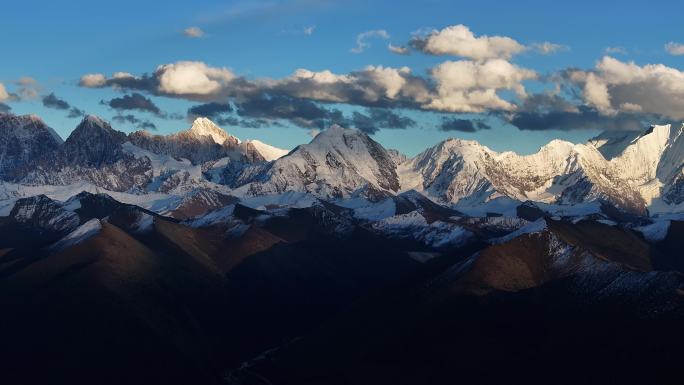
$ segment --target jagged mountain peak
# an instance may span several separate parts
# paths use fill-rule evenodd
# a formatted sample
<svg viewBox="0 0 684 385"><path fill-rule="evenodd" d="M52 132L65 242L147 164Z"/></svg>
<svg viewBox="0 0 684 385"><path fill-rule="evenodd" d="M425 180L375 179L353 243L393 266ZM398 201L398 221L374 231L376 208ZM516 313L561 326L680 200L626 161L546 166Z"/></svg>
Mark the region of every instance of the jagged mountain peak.
<svg viewBox="0 0 684 385"><path fill-rule="evenodd" d="M217 125L209 119L205 117L199 117L194 120L192 125L189 131L194 134L198 136L207 136L212 138L216 144L222 145L228 140L234 141L237 144L241 143L239 139L229 134L223 129Z"/></svg>
<svg viewBox="0 0 684 385"><path fill-rule="evenodd" d="M72 132L67 139L67 143L72 137L93 136L99 136L103 135L111 137L116 137L119 139L125 137L125 134L112 128L110 124L101 118L94 115L86 115Z"/></svg>
<svg viewBox="0 0 684 385"><path fill-rule="evenodd" d="M87 115L71 133L61 148L63 154L68 163L84 166L100 166L104 164L111 164L120 159L122 155L121 146L127 139L127 135L112 128L110 124L98 117L93 115Z"/></svg>
<svg viewBox="0 0 684 385"><path fill-rule="evenodd" d="M56 151L63 143L62 138L51 128L35 115L27 115L19 116L7 113L0 113L0 176L17 175L23 175L24 167L41 157Z"/></svg>
<svg viewBox="0 0 684 385"><path fill-rule="evenodd" d="M0 129L7 134L11 133L13 135L24 138L34 137L47 134L51 137L47 139L59 144L63 143L63 139L37 115L33 114L25 115L16 115L9 113L0 113Z"/></svg>

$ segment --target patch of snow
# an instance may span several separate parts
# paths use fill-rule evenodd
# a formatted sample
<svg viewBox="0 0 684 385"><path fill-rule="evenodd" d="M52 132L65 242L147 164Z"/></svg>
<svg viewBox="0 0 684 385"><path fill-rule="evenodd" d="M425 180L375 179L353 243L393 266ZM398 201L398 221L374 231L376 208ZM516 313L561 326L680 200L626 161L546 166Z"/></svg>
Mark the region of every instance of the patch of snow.
<svg viewBox="0 0 684 385"><path fill-rule="evenodd" d="M235 209L235 204L224 207L210 212L202 216L188 220L184 222L188 226L197 228L200 227L204 227L212 225L229 221L232 217Z"/></svg>
<svg viewBox="0 0 684 385"><path fill-rule="evenodd" d="M388 198L379 202L372 202L364 198L356 197L348 200L336 201L336 203L342 207L350 208L353 209L353 214L355 218L370 221L375 221L380 220L394 216L396 212L396 205L393 199Z"/></svg>
<svg viewBox="0 0 684 385"><path fill-rule="evenodd" d="M412 251L414 252L409 252L407 253L409 257L418 262L424 263L439 256L440 255L439 253L429 252L424 252Z"/></svg>
<svg viewBox="0 0 684 385"><path fill-rule="evenodd" d="M658 242L663 240L667 236L671 222L668 220L658 220L651 224L645 226L637 227L634 229L642 233L645 239L652 242Z"/></svg>
<svg viewBox="0 0 684 385"><path fill-rule="evenodd" d="M82 242L99 233L102 228L100 220L94 218L83 224L52 245L50 248L55 251L59 251Z"/></svg>
<svg viewBox="0 0 684 385"><path fill-rule="evenodd" d="M246 196L240 199L240 203L251 208L257 209L258 207L275 206L297 208L305 208L310 207L319 201L316 197L308 193L293 191L288 191L281 194L274 194L259 196Z"/></svg>

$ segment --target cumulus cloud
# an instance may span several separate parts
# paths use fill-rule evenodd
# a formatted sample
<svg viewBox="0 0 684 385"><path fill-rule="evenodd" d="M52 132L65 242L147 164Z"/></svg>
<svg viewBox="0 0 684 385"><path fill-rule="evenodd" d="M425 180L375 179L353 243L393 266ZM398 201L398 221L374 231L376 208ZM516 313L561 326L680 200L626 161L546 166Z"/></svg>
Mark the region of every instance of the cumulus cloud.
<svg viewBox="0 0 684 385"><path fill-rule="evenodd" d="M461 24L447 27L441 30L434 30L426 34L414 36L410 41L410 46L427 54L436 55L450 55L457 56L479 60L499 58L509 59L514 55L524 51L526 47L515 40L511 38L503 36L489 36L483 35L478 37L465 25Z"/></svg>
<svg viewBox="0 0 684 385"><path fill-rule="evenodd" d="M369 134L374 134L381 129L406 129L416 126L416 122L412 119L398 114L392 110L386 109L373 108L368 110L365 114L358 111L353 112L351 121L346 124Z"/></svg>
<svg viewBox="0 0 684 385"><path fill-rule="evenodd" d="M53 93L51 93L42 97L42 103L44 107L49 108L67 111L67 118L77 118L85 116L85 112L77 107L71 105L66 101L60 98Z"/></svg>
<svg viewBox="0 0 684 385"><path fill-rule="evenodd" d="M88 74L84 75L80 78L79 85L83 87L92 88L96 88L105 86L107 82L105 75L100 73L93 74Z"/></svg>
<svg viewBox="0 0 684 385"><path fill-rule="evenodd" d="M363 32L357 35L356 40L356 46L350 50L353 53L362 53L366 49L370 47L368 40L372 38L388 39L391 37L387 31L381 29L379 30L372 30Z"/></svg>
<svg viewBox="0 0 684 385"><path fill-rule="evenodd" d="M546 130L550 129L561 130L595 129L602 130L639 130L643 128L647 119L642 115L626 113L620 113L614 116L607 116L602 114L597 110L593 108L585 106L581 106L575 111L552 110L545 112L527 111L523 111L515 113L510 121L511 124L522 130Z"/></svg>
<svg viewBox="0 0 684 385"><path fill-rule="evenodd" d="M145 112L149 112L160 117L166 116L153 101L139 93L134 93L117 98L114 98L108 101L102 101L102 103L112 108L120 111L125 110L136 110Z"/></svg>
<svg viewBox="0 0 684 385"><path fill-rule="evenodd" d="M159 90L164 93L179 95L209 95L217 93L223 86L235 78L234 74L229 70L225 68L220 68L210 67L201 62L183 61L172 64L168 64L158 67L155 74L159 82Z"/></svg>
<svg viewBox="0 0 684 385"><path fill-rule="evenodd" d="M68 118L78 118L82 117L86 115L85 111L82 110L76 107L71 107L67 115Z"/></svg>
<svg viewBox="0 0 684 385"><path fill-rule="evenodd" d="M443 117L442 121L439 127L440 130L448 132L451 131L467 132L472 133L481 130L491 129L491 126L484 121L480 119L475 120L456 118Z"/></svg>
<svg viewBox="0 0 684 385"><path fill-rule="evenodd" d="M672 42L670 42L665 45L665 49L668 53L672 55L679 56L684 55L684 44Z"/></svg>
<svg viewBox="0 0 684 385"><path fill-rule="evenodd" d="M8 100L10 97L9 93L7 92L6 88L3 83L0 83L0 102Z"/></svg>
<svg viewBox="0 0 684 385"><path fill-rule="evenodd" d="M305 33L303 34L309 36L312 35L314 33L316 26L307 26L309 27L305 27L302 32Z"/></svg>
<svg viewBox="0 0 684 385"><path fill-rule="evenodd" d="M535 43L530 46L537 52L543 55L547 55L558 52L564 51L568 51L569 47L565 45L557 44L549 42L544 42L540 43Z"/></svg>
<svg viewBox="0 0 684 385"><path fill-rule="evenodd" d="M494 114L521 130L560 130L564 131L588 129L605 130L641 130L645 125L658 119L658 117L637 112L620 112L613 115L606 115L593 106L579 104L560 95L560 89L529 95L515 112L498 112Z"/></svg>
<svg viewBox="0 0 684 385"><path fill-rule="evenodd" d="M396 46L390 43L388 46L388 50L396 54L402 55L406 55L410 54L410 50L409 47L403 46Z"/></svg>
<svg viewBox="0 0 684 385"><path fill-rule="evenodd" d="M275 92L295 97L326 102L343 103L371 107L382 107L399 104L411 104L415 106L419 103L427 101L430 93L429 87L425 79L413 75L408 67L397 68L378 66L368 66L362 70L343 75L335 74L329 71L315 72L303 69L298 70L291 76L271 83L269 92Z"/></svg>
<svg viewBox="0 0 684 385"><path fill-rule="evenodd" d="M58 109L62 110L66 110L70 108L70 104L63 100L58 98L54 93L50 93L42 98L42 102L43 106L50 108Z"/></svg>
<svg viewBox="0 0 684 385"><path fill-rule="evenodd" d="M230 104L224 103L209 102L211 103L202 104L194 106L188 109L187 115L189 120L193 120L198 117L206 117L210 119L215 120L219 118L224 114L234 111Z"/></svg>
<svg viewBox="0 0 684 385"><path fill-rule="evenodd" d="M338 109L328 109L321 106L314 102L308 100L278 95L279 96L265 96L248 100L237 104L237 112L240 116L250 118L272 120L286 120L298 126L306 128L319 127L324 127L331 122L338 123L344 120L343 114Z"/></svg>
<svg viewBox="0 0 684 385"><path fill-rule="evenodd" d="M39 95L42 90L42 88L38 82L32 77L25 76L20 78L13 82L17 87L18 98L22 100L33 100L38 99Z"/></svg>
<svg viewBox="0 0 684 385"><path fill-rule="evenodd" d="M175 63L160 65L152 75L145 74L141 76L137 76L124 72L116 72L110 78L102 74L88 74L81 77L79 84L84 87L93 88L110 87L123 90L137 90L149 92L155 95L159 95L184 98L194 100L208 100L229 95L231 90L240 93L240 81L245 79L237 79L229 69L225 68L211 67L202 62L186 61L181 61Z"/></svg>
<svg viewBox="0 0 684 385"><path fill-rule="evenodd" d="M251 80L236 75L226 68L211 67L201 62L183 62L161 65L153 73L137 76L126 73L118 73L109 78L90 75L81 82L84 86L109 87L123 91L138 91L155 95L229 105L234 103L238 113L254 118L290 120L303 127L319 126L322 120L333 120L329 114L316 103L340 103L369 108L401 108L434 110L452 112L482 112L489 109L504 110L515 110L515 101L499 96L498 91L511 91L519 98L524 98L526 94L523 81L537 78L536 72L514 65L503 59L492 59L480 61L448 61L437 66L430 72L430 77L414 75L409 67L368 66L360 70L344 74L338 74L328 70L318 71L298 69L292 75L277 79L263 79ZM271 110L261 116L255 111L266 109ZM296 120L294 115L301 115Z"/></svg>
<svg viewBox="0 0 684 385"><path fill-rule="evenodd" d="M198 27L189 27L183 30L184 37L185 36L189 38L201 38L205 36L205 34L203 30Z"/></svg>
<svg viewBox="0 0 684 385"><path fill-rule="evenodd" d="M522 81L536 79L538 75L533 71L519 67L503 59L493 59L482 62L465 60L459 61L447 61L435 67L431 72L437 84L437 96L424 106L428 108L443 111L477 113L489 110L512 110L516 108L512 102L503 99L496 92L500 90L512 90L520 97L525 97L526 93Z"/></svg>
<svg viewBox="0 0 684 385"><path fill-rule="evenodd" d="M606 56L599 61L593 71L572 70L567 72L566 76L572 84L582 89L582 96L585 104L598 110L601 114L609 116L615 115L621 112L636 112L664 116L674 119L684 119L684 72L677 69L660 64L651 64L640 66L632 62L623 62L612 57Z"/></svg>
<svg viewBox="0 0 684 385"><path fill-rule="evenodd" d="M138 126L138 128L145 130L150 130L155 131L157 130L157 126L153 123L149 121L142 121Z"/></svg>
<svg viewBox="0 0 684 385"><path fill-rule="evenodd" d="M131 125L138 129L155 131L157 128L155 124L148 120L144 120L140 119L134 115L130 114L118 114L111 119L120 124L127 125Z"/></svg>

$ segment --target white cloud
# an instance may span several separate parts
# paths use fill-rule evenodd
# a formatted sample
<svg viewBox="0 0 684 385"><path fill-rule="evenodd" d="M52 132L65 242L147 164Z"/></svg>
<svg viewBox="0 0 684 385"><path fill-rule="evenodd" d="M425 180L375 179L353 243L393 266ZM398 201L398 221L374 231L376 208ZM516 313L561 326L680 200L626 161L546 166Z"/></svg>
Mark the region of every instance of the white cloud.
<svg viewBox="0 0 684 385"><path fill-rule="evenodd" d="M5 87L3 83L0 83L0 102L8 100L10 96Z"/></svg>
<svg viewBox="0 0 684 385"><path fill-rule="evenodd" d="M391 52L402 55L406 55L410 53L410 51L408 47L404 46L396 46L390 43L388 46L388 50Z"/></svg>
<svg viewBox="0 0 684 385"><path fill-rule="evenodd" d="M20 85L25 86L37 85L38 83L34 78L26 76L19 78L16 82L16 84Z"/></svg>
<svg viewBox="0 0 684 385"><path fill-rule="evenodd" d="M42 90L41 86L33 77L24 76L12 82L18 87L16 91L20 100L34 100L38 98L39 94Z"/></svg>
<svg viewBox="0 0 684 385"><path fill-rule="evenodd" d="M323 102L346 103L352 105L371 107L400 107L457 112L484 112L490 110L514 110L517 104L511 98L505 99L499 95L499 91L511 91L520 99L527 98L523 81L538 78L535 72L515 65L503 59L448 61L434 67L430 73L432 78L414 75L409 67L368 66L360 70L344 74L338 74L329 70L317 71L298 69L290 76L278 79L263 79L251 80L237 76L227 68L211 67L202 62L178 62L159 66L152 75L136 76L124 72L116 73L110 79L101 74L84 75L80 84L87 87L109 87L143 91L153 94L192 100L219 101L235 100L239 102L267 99L272 96Z"/></svg>
<svg viewBox="0 0 684 385"><path fill-rule="evenodd" d="M489 110L514 110L516 105L503 99L496 92L500 90L512 90L521 98L527 97L522 81L537 78L537 74L533 71L519 67L502 59L492 59L482 62L465 60L459 61L447 61L435 67L431 73L437 84L437 95L423 107L445 111L473 113L482 112Z"/></svg>
<svg viewBox="0 0 684 385"><path fill-rule="evenodd" d="M80 78L79 85L83 87L91 88L95 88L102 87L106 84L106 76L100 73L95 74L88 74L84 75Z"/></svg>
<svg viewBox="0 0 684 385"><path fill-rule="evenodd" d="M672 55L679 56L684 55L684 44L672 42L670 42L665 45L665 49L668 53Z"/></svg>
<svg viewBox="0 0 684 385"><path fill-rule="evenodd" d="M540 43L534 43L531 47L537 52L543 55L546 55L562 51L566 51L569 50L569 47L564 45L547 42Z"/></svg>
<svg viewBox="0 0 684 385"><path fill-rule="evenodd" d="M303 33L308 36L312 35L314 33L316 26L308 26L303 29Z"/></svg>
<svg viewBox="0 0 684 385"><path fill-rule="evenodd" d="M607 84L601 79L593 73L589 73L586 78L583 91L583 96L587 104L594 107L602 113L605 114L613 114L617 112L612 108L609 94Z"/></svg>
<svg viewBox="0 0 684 385"><path fill-rule="evenodd" d="M361 53L367 48L371 46L367 41L368 39L373 38L389 39L390 35L384 30L371 30L358 34L356 38L356 47L352 48L350 52L357 53Z"/></svg>
<svg viewBox="0 0 684 385"><path fill-rule="evenodd" d="M479 60L498 58L508 59L514 55L523 51L527 48L512 38L501 36L488 36L484 35L476 37L466 25L460 25L450 26L439 31L435 30L424 36L416 36L411 41L411 45L425 53L436 55L450 55L464 57Z"/></svg>
<svg viewBox="0 0 684 385"><path fill-rule="evenodd" d="M221 68L211 67L202 62L184 61L162 65L157 68L155 75L159 83L158 88L159 92L168 94L189 96L196 95L208 95L217 94L223 89L221 88L235 78L234 74L226 68Z"/></svg>
<svg viewBox="0 0 684 385"><path fill-rule="evenodd" d="M205 36L205 34L203 30L202 30L198 27L189 27L185 29L184 28L183 33L184 35L189 38L201 38Z"/></svg>
<svg viewBox="0 0 684 385"><path fill-rule="evenodd" d="M604 115L608 115L623 111L628 112L640 111L644 113L661 115L676 119L684 119L684 72L661 64L651 64L640 66L632 62L623 62L607 55L598 62L594 71L575 71L570 74L570 81L583 87L583 97L586 104L595 107Z"/></svg>
<svg viewBox="0 0 684 385"><path fill-rule="evenodd" d="M347 74L340 75L327 70L316 72L304 69L298 69L292 76L279 80L268 81L268 87L295 97L332 102L349 102L355 104L375 104L386 98L390 100L402 98L414 101L418 99L425 100L428 92L426 88L415 82L408 67L397 68L378 66L367 66L362 70Z"/></svg>

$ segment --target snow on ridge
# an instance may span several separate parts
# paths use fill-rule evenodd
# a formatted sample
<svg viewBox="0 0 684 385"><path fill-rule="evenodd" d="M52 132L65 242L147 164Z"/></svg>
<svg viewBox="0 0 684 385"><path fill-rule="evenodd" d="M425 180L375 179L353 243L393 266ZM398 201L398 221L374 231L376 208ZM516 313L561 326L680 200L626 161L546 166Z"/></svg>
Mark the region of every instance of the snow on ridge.
<svg viewBox="0 0 684 385"><path fill-rule="evenodd" d="M222 145L230 136L228 133L209 119L205 117L197 117L194 121L190 129L190 131L200 136L208 136L212 138L216 144ZM238 139L238 143L240 142Z"/></svg>
<svg viewBox="0 0 684 385"><path fill-rule="evenodd" d="M267 161L272 161L280 158L288 154L290 151L270 145L255 139L251 139L246 141L246 143L251 143L256 149L263 158Z"/></svg>
<svg viewBox="0 0 684 385"><path fill-rule="evenodd" d="M525 234L530 234L539 233L545 231L548 227L545 218L541 218L524 226L519 229L512 232L504 236L491 240L491 243L497 244L506 242Z"/></svg>
<svg viewBox="0 0 684 385"><path fill-rule="evenodd" d="M84 241L99 233L102 228L101 223L99 219L94 218L81 225L58 241L50 247L53 251L60 251Z"/></svg>
<svg viewBox="0 0 684 385"><path fill-rule="evenodd" d="M441 221L436 221L428 224L425 218L417 211L413 211L409 213L392 216L375 222L371 226L374 230L390 237L402 239L413 239L433 248L452 247L460 246L466 243L472 238L473 234L464 228L458 225Z"/></svg>

